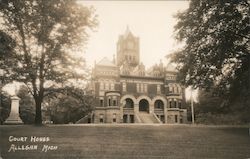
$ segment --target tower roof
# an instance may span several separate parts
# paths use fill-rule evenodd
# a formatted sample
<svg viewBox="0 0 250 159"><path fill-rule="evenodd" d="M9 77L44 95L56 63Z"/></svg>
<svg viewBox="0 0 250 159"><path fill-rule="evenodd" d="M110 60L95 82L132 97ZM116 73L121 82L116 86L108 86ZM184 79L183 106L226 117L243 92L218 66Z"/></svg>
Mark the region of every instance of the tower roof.
<svg viewBox="0 0 250 159"><path fill-rule="evenodd" d="M130 35L133 36L132 32L130 30L128 24L124 35L125 39L126 38Z"/></svg>

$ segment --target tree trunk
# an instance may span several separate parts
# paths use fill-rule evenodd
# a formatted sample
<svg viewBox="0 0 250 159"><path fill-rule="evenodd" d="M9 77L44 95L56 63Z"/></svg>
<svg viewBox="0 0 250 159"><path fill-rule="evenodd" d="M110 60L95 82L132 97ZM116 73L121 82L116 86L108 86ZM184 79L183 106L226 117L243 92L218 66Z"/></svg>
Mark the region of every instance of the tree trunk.
<svg viewBox="0 0 250 159"><path fill-rule="evenodd" d="M41 125L42 123L42 115L41 106L42 102L40 101L43 101L39 99L35 99L36 104L36 108L35 123L37 125Z"/></svg>

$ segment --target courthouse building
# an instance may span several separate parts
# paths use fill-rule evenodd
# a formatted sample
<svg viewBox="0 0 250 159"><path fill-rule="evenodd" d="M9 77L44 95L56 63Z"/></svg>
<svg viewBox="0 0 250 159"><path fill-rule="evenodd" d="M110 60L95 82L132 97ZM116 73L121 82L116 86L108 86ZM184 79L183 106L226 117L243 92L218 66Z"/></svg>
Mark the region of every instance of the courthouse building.
<svg viewBox="0 0 250 159"><path fill-rule="evenodd" d="M116 57L111 60L105 57L99 62L95 64L92 74L92 80L90 86L90 91L95 97L95 109L91 116L91 122L94 123L185 123L187 120L187 112L185 108L185 97L184 92L185 88L176 82L176 70L170 63L166 66L161 62L146 70L144 65L140 60L140 51L139 38L133 35L128 27L124 35L120 35L117 44L117 52Z"/></svg>

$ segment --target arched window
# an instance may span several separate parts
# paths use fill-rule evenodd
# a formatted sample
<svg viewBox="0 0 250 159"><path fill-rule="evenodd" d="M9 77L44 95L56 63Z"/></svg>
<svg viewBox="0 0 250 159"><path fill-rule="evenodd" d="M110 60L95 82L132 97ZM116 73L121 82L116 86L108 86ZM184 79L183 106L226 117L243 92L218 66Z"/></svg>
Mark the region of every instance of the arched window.
<svg viewBox="0 0 250 159"><path fill-rule="evenodd" d="M162 100L156 100L154 104L156 110L157 109L163 109L164 108L164 104Z"/></svg>
<svg viewBox="0 0 250 159"><path fill-rule="evenodd" d="M126 102L124 107L127 108L134 108L134 103L132 99L128 98L126 98L125 101Z"/></svg>

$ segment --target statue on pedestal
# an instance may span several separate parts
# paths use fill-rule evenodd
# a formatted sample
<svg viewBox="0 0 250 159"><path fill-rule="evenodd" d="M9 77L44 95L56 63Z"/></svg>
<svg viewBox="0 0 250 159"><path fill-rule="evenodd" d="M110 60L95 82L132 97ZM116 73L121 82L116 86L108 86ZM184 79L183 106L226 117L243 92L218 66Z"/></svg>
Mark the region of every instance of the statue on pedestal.
<svg viewBox="0 0 250 159"><path fill-rule="evenodd" d="M23 124L23 123L19 115L19 102L20 98L15 95L11 97L11 109L9 117L8 117L4 123L5 124Z"/></svg>

